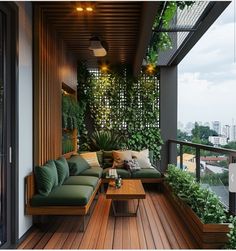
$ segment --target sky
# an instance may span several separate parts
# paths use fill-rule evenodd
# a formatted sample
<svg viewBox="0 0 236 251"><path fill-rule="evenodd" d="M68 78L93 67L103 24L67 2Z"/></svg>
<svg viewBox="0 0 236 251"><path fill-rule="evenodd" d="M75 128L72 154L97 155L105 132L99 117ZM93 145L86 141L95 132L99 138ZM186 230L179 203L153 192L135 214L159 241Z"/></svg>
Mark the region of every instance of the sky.
<svg viewBox="0 0 236 251"><path fill-rule="evenodd" d="M234 40L234 3L232 2L216 21L181 62L178 67L178 120L185 124L190 121L193 122L197 121L208 122L218 120L225 124L232 125L232 120L233 118L236 125L236 60L234 57L234 51L235 47Z"/></svg>

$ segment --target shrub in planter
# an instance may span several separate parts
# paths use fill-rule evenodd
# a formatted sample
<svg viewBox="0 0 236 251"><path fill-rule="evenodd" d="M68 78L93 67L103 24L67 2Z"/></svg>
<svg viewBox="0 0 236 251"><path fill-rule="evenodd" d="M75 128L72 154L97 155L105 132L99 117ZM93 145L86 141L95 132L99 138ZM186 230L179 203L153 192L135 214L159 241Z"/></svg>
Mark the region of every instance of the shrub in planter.
<svg viewBox="0 0 236 251"><path fill-rule="evenodd" d="M173 192L176 195L187 203L197 215L201 220L204 224L211 223L224 223L228 221L227 217L227 213L224 207L221 203L218 197L212 192L208 190L201 187L199 183L195 181L194 177L193 177L188 173L178 168L173 165L169 165L168 168L166 178L167 183L171 186Z"/></svg>
<svg viewBox="0 0 236 251"><path fill-rule="evenodd" d="M231 222L229 225L230 231L227 235L229 238L229 242L227 246L227 248L232 249L236 249L236 217L231 216L230 218L230 222Z"/></svg>

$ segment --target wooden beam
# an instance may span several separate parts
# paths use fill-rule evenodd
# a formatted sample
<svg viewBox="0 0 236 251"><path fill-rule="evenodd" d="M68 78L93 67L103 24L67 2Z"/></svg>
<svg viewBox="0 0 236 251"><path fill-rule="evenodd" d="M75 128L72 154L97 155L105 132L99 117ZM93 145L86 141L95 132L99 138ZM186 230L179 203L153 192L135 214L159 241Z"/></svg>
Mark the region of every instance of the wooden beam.
<svg viewBox="0 0 236 251"><path fill-rule="evenodd" d="M143 3L142 14L141 25L140 29L139 38L137 45L135 58L133 64L133 74L136 78L140 72L142 66L142 62L146 52L149 43L151 38L152 32L152 28L158 9L160 5L160 2L156 2L152 1L154 2L145 2Z"/></svg>

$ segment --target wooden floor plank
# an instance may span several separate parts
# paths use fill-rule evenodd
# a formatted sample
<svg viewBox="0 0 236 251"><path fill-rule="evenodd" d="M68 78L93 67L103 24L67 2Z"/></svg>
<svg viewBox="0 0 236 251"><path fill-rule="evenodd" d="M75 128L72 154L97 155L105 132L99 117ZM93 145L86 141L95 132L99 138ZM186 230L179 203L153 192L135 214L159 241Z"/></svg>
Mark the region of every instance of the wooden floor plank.
<svg viewBox="0 0 236 251"><path fill-rule="evenodd" d="M185 225L181 220L177 213L175 211L171 203L165 198L163 194L162 194L157 198L160 200L160 204L167 210L170 212L170 217L172 221L172 224L175 224L179 226L178 228L189 247L189 248L194 249L199 248L198 245L193 237Z"/></svg>
<svg viewBox="0 0 236 251"><path fill-rule="evenodd" d="M150 249L156 249L153 233L151 229L147 215L147 213L145 209L145 206L143 201L141 201L140 204L139 212L140 212L141 219L143 226L144 230L145 238L147 244L147 248Z"/></svg>
<svg viewBox="0 0 236 251"><path fill-rule="evenodd" d="M155 194L151 193L150 194L156 209L160 217L162 225L165 231L166 235L167 236L172 249L177 249L181 248L185 249L189 248L189 247L185 241L182 237L182 236L179 232L176 225L174 223L173 225L168 221L168 217L170 217L167 210L163 210L163 209L160 205L159 200L156 198L160 196L155 196Z"/></svg>
<svg viewBox="0 0 236 251"><path fill-rule="evenodd" d="M92 211L91 216L87 216L88 224L84 233L80 232L81 220L81 216L60 217L56 224L52 223L49 228L44 229L40 229L35 226L32 230L27 238L19 245L18 249L153 249L186 248L198 248L195 240L184 224L179 216L175 211L172 205L164 195L163 193L156 191L156 187L152 186L146 186L146 200L141 200L139 209L136 217L114 217L111 208L111 201L105 199L105 194L100 194L98 198L92 205ZM136 205L134 200L127 202L117 204L117 210L125 212L126 210L133 211Z"/></svg>
<svg viewBox="0 0 236 251"><path fill-rule="evenodd" d="M122 217L116 217L115 222L114 236L113 241L113 249L123 249L122 246L123 242L123 238L121 237L123 237L122 230L123 230L122 225Z"/></svg>
<svg viewBox="0 0 236 251"><path fill-rule="evenodd" d="M98 223L101 216L102 211L104 207L104 202L103 204L104 198L104 197L105 196L101 195L98 200L98 202L95 208L93 215L92 215L86 230L83 236L81 243L79 247L81 249L89 249L89 246L93 245L93 241L97 241L96 236L98 235L100 226Z"/></svg>
<svg viewBox="0 0 236 251"><path fill-rule="evenodd" d="M106 249L113 249L113 243L114 233L115 223L115 219L111 214L111 212L110 212L108 221L106 234L103 248Z"/></svg>
<svg viewBox="0 0 236 251"><path fill-rule="evenodd" d="M109 216L109 214L111 206L111 200L108 200L104 198L105 207L103 212L101 222L101 226L98 238L96 245L96 249L102 249L104 248L104 244L106 236L107 227Z"/></svg>

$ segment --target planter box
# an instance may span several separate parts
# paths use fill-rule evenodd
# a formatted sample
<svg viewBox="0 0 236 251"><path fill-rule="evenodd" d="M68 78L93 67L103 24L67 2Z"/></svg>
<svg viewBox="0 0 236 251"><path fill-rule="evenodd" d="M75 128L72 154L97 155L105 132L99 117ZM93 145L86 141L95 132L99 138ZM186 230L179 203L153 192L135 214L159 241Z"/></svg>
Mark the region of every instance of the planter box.
<svg viewBox="0 0 236 251"><path fill-rule="evenodd" d="M178 197L173 194L171 187L167 184L163 182L164 193L180 216L199 245L200 248L207 249L218 249L223 248L228 241L227 233L229 232L229 228L227 223L225 224L203 224L199 218L191 208L191 207Z"/></svg>

